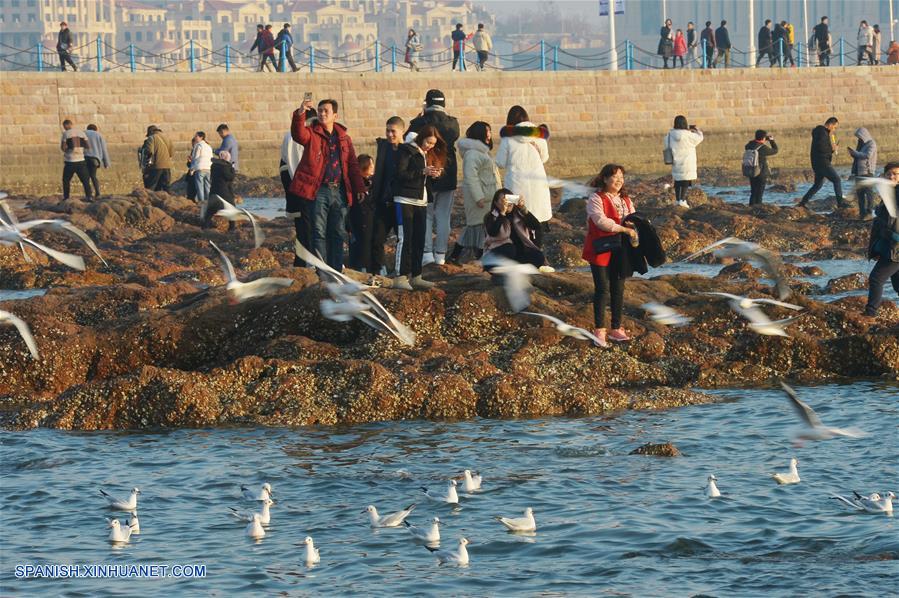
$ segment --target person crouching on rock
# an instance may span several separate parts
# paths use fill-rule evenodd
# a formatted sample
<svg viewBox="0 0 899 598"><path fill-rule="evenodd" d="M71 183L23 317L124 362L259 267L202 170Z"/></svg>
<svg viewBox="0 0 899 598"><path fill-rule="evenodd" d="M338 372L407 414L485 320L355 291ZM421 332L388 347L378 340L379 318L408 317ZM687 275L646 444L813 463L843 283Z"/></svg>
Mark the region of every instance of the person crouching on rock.
<svg viewBox="0 0 899 598"><path fill-rule="evenodd" d="M231 161L230 152L224 150L211 160L209 198L207 204L205 216L202 227L207 228L212 227L212 218L223 206L216 196L234 205L233 181L236 173ZM229 221L228 230L236 229L235 222Z"/></svg>
<svg viewBox="0 0 899 598"><path fill-rule="evenodd" d="M484 217L485 237L483 263L490 263L490 256L499 256L522 263L528 263L542 269L546 266L545 255L536 243L538 232L542 225L532 213L527 210L524 196L512 194L509 189L501 188L495 192L489 212ZM489 266L485 268L486 272L490 270Z"/></svg>
<svg viewBox="0 0 899 598"><path fill-rule="evenodd" d="M864 312L864 316L875 317L882 300L883 288L887 280L891 281L893 289L899 294L899 219L890 215L882 201L875 212L875 218L872 224L868 253L869 259L878 259L869 276L869 291L867 304ZM899 186L899 161L887 163L882 176L896 185L892 189L894 196Z"/></svg>
<svg viewBox="0 0 899 598"><path fill-rule="evenodd" d="M595 334L601 341L600 346L608 346L606 339L622 342L630 340L622 325L622 317L625 279L633 273L627 265L627 252L622 243L629 242L636 246L637 234L630 223L621 224L625 217L634 212L634 206L623 187L625 171L621 165L607 163L588 185L599 189L589 197L587 204L587 230L582 257L589 262L594 283L594 310ZM607 332L605 325L605 313L608 294L610 299L611 313L611 331Z"/></svg>

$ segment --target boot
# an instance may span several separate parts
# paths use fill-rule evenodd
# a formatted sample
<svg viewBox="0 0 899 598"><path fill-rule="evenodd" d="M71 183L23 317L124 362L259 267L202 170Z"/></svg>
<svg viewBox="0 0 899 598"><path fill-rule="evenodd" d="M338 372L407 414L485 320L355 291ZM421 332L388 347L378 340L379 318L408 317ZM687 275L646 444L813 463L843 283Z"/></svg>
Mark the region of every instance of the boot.
<svg viewBox="0 0 899 598"><path fill-rule="evenodd" d="M393 280L392 288L401 290L405 290L410 291L414 290L410 284L408 276L396 276Z"/></svg>
<svg viewBox="0 0 899 598"><path fill-rule="evenodd" d="M411 287L418 290L429 290L435 286L435 283L428 281L424 280L420 274L410 280Z"/></svg>
<svg viewBox="0 0 899 598"><path fill-rule="evenodd" d="M461 256L463 249L461 245L457 243L454 247L447 261L447 262L455 265L459 265L459 259Z"/></svg>

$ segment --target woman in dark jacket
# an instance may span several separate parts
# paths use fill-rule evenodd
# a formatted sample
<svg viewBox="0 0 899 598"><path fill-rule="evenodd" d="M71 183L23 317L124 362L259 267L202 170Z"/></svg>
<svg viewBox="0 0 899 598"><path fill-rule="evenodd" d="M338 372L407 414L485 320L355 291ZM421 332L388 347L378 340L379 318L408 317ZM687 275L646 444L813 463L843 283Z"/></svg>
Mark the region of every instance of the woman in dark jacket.
<svg viewBox="0 0 899 598"><path fill-rule="evenodd" d="M546 265L545 255L535 243L541 224L532 213L528 211L523 197L514 195L507 188L501 188L494 194L490 211L484 216L484 223L486 236L482 261L489 263L491 255L499 256L522 263L528 263L540 268Z"/></svg>
<svg viewBox="0 0 899 598"><path fill-rule="evenodd" d="M427 213L427 205L432 199L432 193L429 188L431 181L441 175L446 164L447 146L434 125L424 125L410 141L400 146L394 182L393 199L396 211L398 236L397 252L401 255L398 275L394 280L393 287L406 290L433 288L434 284L422 278L422 262L424 250Z"/></svg>
<svg viewBox="0 0 899 598"><path fill-rule="evenodd" d="M673 47L672 24L671 18L666 20L660 31L660 39L657 52L658 55L662 56L664 63L664 68L668 69L668 60L673 57ZM674 67L675 61L672 59L672 68Z"/></svg>
<svg viewBox="0 0 899 598"><path fill-rule="evenodd" d="M210 228L213 215L223 207L216 199L216 196L232 204L236 201L233 189L233 182L236 174L233 166L230 161L230 153L226 151L221 151L218 156L212 159L210 171L210 191L203 224L203 228ZM229 225L229 230L233 230L236 224L232 221Z"/></svg>

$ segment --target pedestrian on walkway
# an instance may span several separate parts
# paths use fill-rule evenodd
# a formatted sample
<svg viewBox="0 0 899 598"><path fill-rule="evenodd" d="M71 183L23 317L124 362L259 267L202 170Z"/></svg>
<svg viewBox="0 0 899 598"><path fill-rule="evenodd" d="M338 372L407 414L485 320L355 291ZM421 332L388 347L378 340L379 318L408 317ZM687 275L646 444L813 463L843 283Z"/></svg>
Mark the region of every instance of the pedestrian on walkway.
<svg viewBox="0 0 899 598"><path fill-rule="evenodd" d="M484 24L479 22L477 30L473 38L473 44L477 53L478 59L477 66L477 70L483 71L489 56L489 52L493 49L493 43L490 35L484 28Z"/></svg>
<svg viewBox="0 0 899 598"><path fill-rule="evenodd" d="M749 206L762 205L763 197L767 180L770 175L770 169L766 158L778 154L778 148L773 135L769 135L766 131L760 129L755 132L754 139L746 144L744 148L743 169L743 174L749 178L750 186L750 195Z"/></svg>
<svg viewBox="0 0 899 598"><path fill-rule="evenodd" d="M869 26L866 20L862 20L859 25L857 36L857 65L861 65L866 59L869 65L874 65L874 38L873 31Z"/></svg>
<svg viewBox="0 0 899 598"><path fill-rule="evenodd" d="M757 52L756 67L758 67L763 58L767 55L769 62L769 66L774 68L776 61L773 46L772 21L767 19L759 31L757 40L758 46Z"/></svg>
<svg viewBox="0 0 899 598"><path fill-rule="evenodd" d="M452 42L453 56L452 70L456 71L457 62L460 62L463 49L464 42L471 36L467 36L463 30L463 26L461 23L457 23L454 30L451 35ZM460 64L459 66L460 70L464 70L466 65Z"/></svg>
<svg viewBox="0 0 899 598"><path fill-rule="evenodd" d="M712 22L707 20L704 28L700 35L700 41L704 48L705 68L714 68L715 66L713 59L716 47L715 33L711 26Z"/></svg>
<svg viewBox="0 0 899 598"><path fill-rule="evenodd" d="M729 68L730 53L732 45L729 37L729 33L726 27L727 23L727 20L722 20L720 26L715 31L715 46L717 50L717 54L714 60L713 66L717 67L719 61L723 56L724 62L724 67Z"/></svg>
<svg viewBox="0 0 899 598"><path fill-rule="evenodd" d="M784 49L784 56L782 64L785 67L788 61L791 67L795 67L795 64L793 54L793 50L795 42L795 29L793 25L786 21L781 21L780 25L784 28L785 33L783 37Z"/></svg>
<svg viewBox="0 0 899 598"><path fill-rule="evenodd" d="M874 61L873 65L879 65L882 51L881 45L882 39L882 35L879 24L874 24L872 30L872 53Z"/></svg>
<svg viewBox="0 0 899 598"><path fill-rule="evenodd" d="M673 36L672 23L671 19L666 19L663 25L660 29L660 38L657 50L657 54L661 56L663 60L663 69L668 69L668 60L672 58L673 54ZM672 61L672 69L674 65L674 61Z"/></svg>
<svg viewBox="0 0 899 598"><path fill-rule="evenodd" d="M73 71L78 71L77 67L72 59L71 52L73 45L72 34L66 22L61 22L58 34L56 47L60 62L60 67L61 71L66 71L66 64L70 65Z"/></svg>
<svg viewBox="0 0 899 598"><path fill-rule="evenodd" d="M687 48L691 64L691 68L695 68L695 64L698 59L698 38L694 23L690 20L687 25L686 38Z"/></svg>
<svg viewBox="0 0 899 598"><path fill-rule="evenodd" d="M678 29L675 36L673 50L674 57L672 61L672 68L676 67L677 60L679 59L681 64L681 69L685 67L684 58L687 52L687 44L686 39L682 30Z"/></svg>
<svg viewBox="0 0 899 598"><path fill-rule="evenodd" d="M827 16L823 16L820 21L813 29L813 35L815 44L817 49L818 61L818 66L829 66L830 60L831 48L830 50L831 39L829 31L829 20Z"/></svg>
<svg viewBox="0 0 899 598"><path fill-rule="evenodd" d="M292 55L293 38L290 29L290 23L285 23L275 39L274 44L279 53L278 64L278 71L284 71L284 62L285 58L289 63L293 72L299 71Z"/></svg>
<svg viewBox="0 0 899 598"><path fill-rule="evenodd" d="M812 131L812 141L810 151L810 159L812 168L814 172L814 182L812 186L805 194L797 205L803 208L822 186L825 179L832 181L838 207L846 207L843 197L840 177L832 164L833 155L837 152L838 146L834 134L839 122L836 117L829 117L823 125L818 125Z"/></svg>
<svg viewBox="0 0 899 598"><path fill-rule="evenodd" d="M94 191L93 198L96 200L100 198L100 188L97 173L100 167L107 168L111 165L106 140L100 133L96 124L89 124L85 133L88 139L89 147L85 149L86 164L88 169L89 179L93 186Z"/></svg>
<svg viewBox="0 0 899 598"><path fill-rule="evenodd" d="M419 36L414 29L409 29L405 46L405 61L409 66L410 70L418 72L420 69L418 65L422 44Z"/></svg>
<svg viewBox="0 0 899 598"><path fill-rule="evenodd" d="M76 175L82 184L84 191L85 201L92 201L85 155L85 150L90 148L87 136L81 129L75 128L71 120L67 119L62 122L63 131L60 143L60 149L64 155L64 167L62 177L63 199L68 200L70 196L70 183L73 175Z"/></svg>

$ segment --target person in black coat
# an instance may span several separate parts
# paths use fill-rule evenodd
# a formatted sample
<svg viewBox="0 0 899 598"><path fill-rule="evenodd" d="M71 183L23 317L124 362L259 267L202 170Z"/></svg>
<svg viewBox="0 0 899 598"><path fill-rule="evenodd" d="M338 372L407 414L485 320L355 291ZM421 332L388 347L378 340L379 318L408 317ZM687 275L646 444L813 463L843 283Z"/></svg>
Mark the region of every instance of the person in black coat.
<svg viewBox="0 0 899 598"><path fill-rule="evenodd" d="M545 255L535 242L538 231L542 226L535 216L527 210L523 197L513 195L510 190L503 188L495 192L490 210L484 217L485 235L485 251L482 257L483 262L489 263L491 256L498 256L521 263L529 263L538 268L546 265ZM484 269L489 271L490 267Z"/></svg>
<svg viewBox="0 0 899 598"><path fill-rule="evenodd" d="M365 267L369 274L381 274L387 265L384 254L386 240L390 230L397 228L396 214L393 201L394 185L405 123L399 116L394 116L387 120L385 127L385 138L377 138L376 146L375 170L370 191L372 204L371 245L368 255L369 262ZM398 271L398 262L394 269Z"/></svg>
<svg viewBox="0 0 899 598"><path fill-rule="evenodd" d="M762 204L765 187L767 180L770 175L770 169L767 160L768 157L778 153L778 148L773 136L768 134L765 130L757 130L753 140L746 144L744 150L757 150L758 154L758 161L760 169L759 175L754 177L749 177L751 191L749 205L758 205Z"/></svg>
<svg viewBox="0 0 899 598"><path fill-rule="evenodd" d="M664 64L663 68L668 69L668 61L673 55L672 20L667 18L660 30L660 38L657 50L657 54L662 56ZM672 69L674 66L674 61L672 61Z"/></svg>
<svg viewBox="0 0 899 598"><path fill-rule="evenodd" d="M203 228L211 227L212 216L224 206L217 200L216 196L232 204L235 200L233 185L236 173L230 161L230 154L226 151L221 151L218 156L212 159L211 163L209 200L206 207ZM229 230L233 230L236 226L232 220L229 224Z"/></svg>
<svg viewBox="0 0 899 598"><path fill-rule="evenodd" d="M869 293L864 315L870 317L875 317L882 300L883 288L889 279L895 292L899 295L899 219L890 215L884 203L882 201L876 211L876 216L872 226L868 250L868 258L878 260L869 276ZM895 185L899 185L899 161L889 163L885 166L883 176Z"/></svg>
<svg viewBox="0 0 899 598"><path fill-rule="evenodd" d="M776 61L773 44L773 36L771 27L772 21L768 18L762 27L759 31L757 41L758 45L756 66L758 67L763 58L767 56L769 60L769 66L774 68Z"/></svg>
<svg viewBox="0 0 899 598"><path fill-rule="evenodd" d="M805 194L797 205L801 207L805 206L810 199L822 186L825 179L831 180L839 208L847 205L843 197L840 178L832 164L832 158L837 148L832 134L836 130L839 120L835 117L831 117L822 125L816 126L812 132L812 140L810 152L811 165L815 175L813 186Z"/></svg>
<svg viewBox="0 0 899 598"><path fill-rule="evenodd" d="M74 71L78 70L71 56L70 52L73 45L72 35L66 22L61 22L57 40L57 50L60 62L60 67L61 71L66 71L66 64L68 63Z"/></svg>
<svg viewBox="0 0 899 598"><path fill-rule="evenodd" d="M725 68L729 67L730 52L732 45L729 37L729 33L726 27L727 21L722 19L720 27L715 30L715 46L717 50L717 54L714 61L713 66L717 67L719 60L724 56L724 64Z"/></svg>

